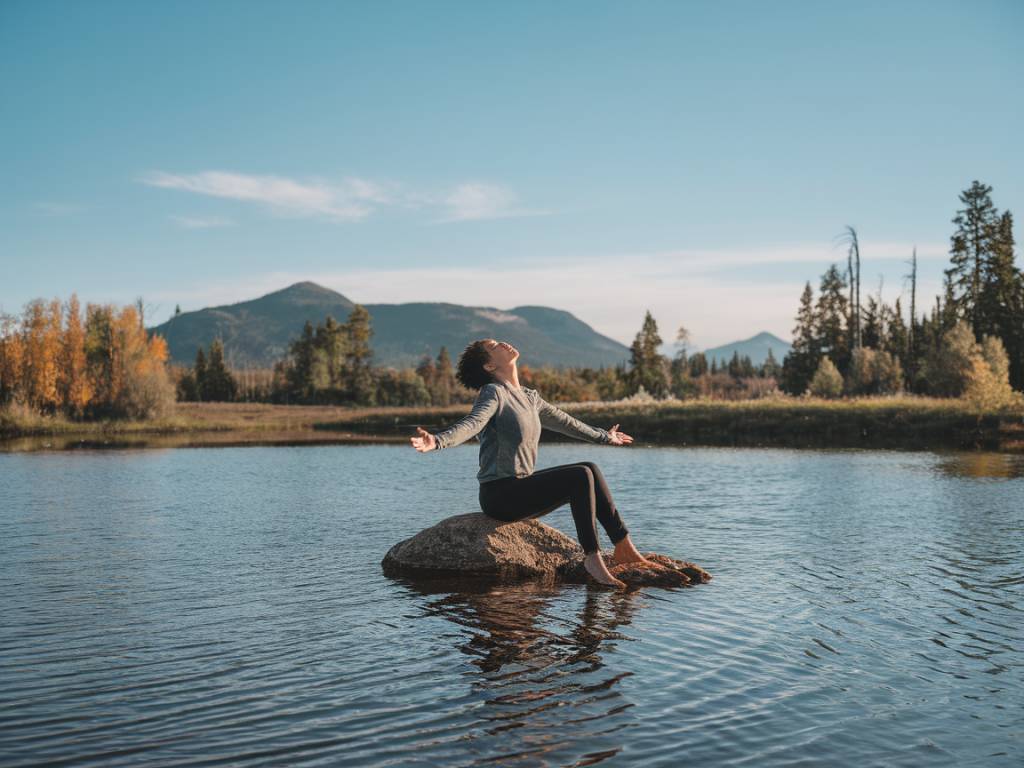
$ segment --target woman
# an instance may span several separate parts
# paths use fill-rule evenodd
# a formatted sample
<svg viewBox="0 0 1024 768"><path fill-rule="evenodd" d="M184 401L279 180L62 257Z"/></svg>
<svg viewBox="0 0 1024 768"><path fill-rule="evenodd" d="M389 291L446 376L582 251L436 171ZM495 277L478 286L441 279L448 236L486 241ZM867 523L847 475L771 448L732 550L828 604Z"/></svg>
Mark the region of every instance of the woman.
<svg viewBox="0 0 1024 768"><path fill-rule="evenodd" d="M615 445L630 445L634 439L618 430L618 423L609 430L591 427L543 400L536 390L519 386L517 363L520 354L511 344L483 338L468 345L458 360L456 378L467 388L480 390L470 414L436 435L417 426L418 436L409 439L419 453L449 448L462 443L480 432L479 504L485 515L505 522L540 517L569 502L585 557L584 564L589 574L601 584L621 587L626 585L609 572L600 554L594 518L598 519L614 544L614 563L633 562L656 566L637 551L612 499L603 475L594 462L580 462L533 471L542 426L587 441Z"/></svg>

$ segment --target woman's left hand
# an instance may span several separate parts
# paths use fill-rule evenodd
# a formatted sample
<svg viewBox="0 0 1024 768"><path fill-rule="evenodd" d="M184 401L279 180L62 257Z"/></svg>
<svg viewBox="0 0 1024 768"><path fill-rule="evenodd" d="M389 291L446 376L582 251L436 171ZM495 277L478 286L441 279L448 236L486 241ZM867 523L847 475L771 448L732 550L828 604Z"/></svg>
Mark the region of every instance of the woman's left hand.
<svg viewBox="0 0 1024 768"><path fill-rule="evenodd" d="M633 442L633 438L626 433L618 431L619 424L615 424L610 430L608 430L611 440L610 444L615 445L628 445Z"/></svg>

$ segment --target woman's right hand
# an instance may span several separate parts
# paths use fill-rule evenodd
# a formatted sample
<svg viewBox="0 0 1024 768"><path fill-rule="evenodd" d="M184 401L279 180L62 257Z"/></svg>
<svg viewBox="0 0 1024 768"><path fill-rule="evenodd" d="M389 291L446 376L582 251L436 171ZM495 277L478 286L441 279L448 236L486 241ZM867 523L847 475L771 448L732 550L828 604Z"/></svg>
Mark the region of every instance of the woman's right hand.
<svg viewBox="0 0 1024 768"><path fill-rule="evenodd" d="M428 452L436 448L436 438L429 432L418 426L417 429L419 436L410 438L412 446L419 452Z"/></svg>

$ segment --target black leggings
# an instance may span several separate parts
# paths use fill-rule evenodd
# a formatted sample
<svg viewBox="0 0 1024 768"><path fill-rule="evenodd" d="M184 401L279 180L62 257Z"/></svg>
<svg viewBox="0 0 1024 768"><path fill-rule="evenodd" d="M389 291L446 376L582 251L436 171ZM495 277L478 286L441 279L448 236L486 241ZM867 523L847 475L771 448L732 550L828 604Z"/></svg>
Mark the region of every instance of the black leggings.
<svg viewBox="0 0 1024 768"><path fill-rule="evenodd" d="M481 510L489 517L507 522L543 516L568 502L571 507L579 541L586 554L599 551L595 519L599 520L613 543L618 543L629 533L618 513L603 475L594 462L581 462L547 468L521 478L511 477L480 483L479 498Z"/></svg>

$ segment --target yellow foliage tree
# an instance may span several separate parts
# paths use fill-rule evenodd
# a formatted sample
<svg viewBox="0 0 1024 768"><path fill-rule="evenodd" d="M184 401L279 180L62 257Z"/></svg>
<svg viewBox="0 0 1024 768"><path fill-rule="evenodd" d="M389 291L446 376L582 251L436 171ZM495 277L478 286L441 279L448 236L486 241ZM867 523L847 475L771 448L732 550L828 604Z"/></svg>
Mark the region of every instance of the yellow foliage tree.
<svg viewBox="0 0 1024 768"><path fill-rule="evenodd" d="M85 344L85 332L80 313L80 307L77 295L73 293L71 297L65 305L65 321L59 373L59 388L63 407L73 416L80 416L91 399L93 391L87 376Z"/></svg>
<svg viewBox="0 0 1024 768"><path fill-rule="evenodd" d="M78 297L73 294L64 305L58 298L48 302L38 299L26 303L21 319L8 315L0 316L0 405L12 402L23 404L38 411L53 412L61 409L70 416L103 415L149 418L166 413L175 400L174 387L165 368L169 349L164 338L147 334L140 309L130 306L117 310L111 305L87 304L84 327Z"/></svg>

